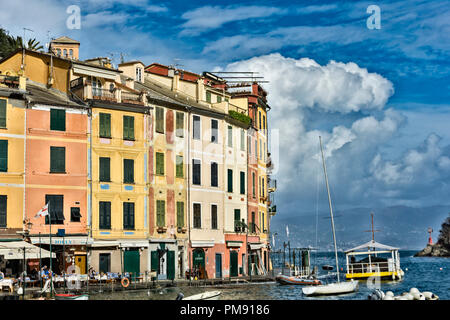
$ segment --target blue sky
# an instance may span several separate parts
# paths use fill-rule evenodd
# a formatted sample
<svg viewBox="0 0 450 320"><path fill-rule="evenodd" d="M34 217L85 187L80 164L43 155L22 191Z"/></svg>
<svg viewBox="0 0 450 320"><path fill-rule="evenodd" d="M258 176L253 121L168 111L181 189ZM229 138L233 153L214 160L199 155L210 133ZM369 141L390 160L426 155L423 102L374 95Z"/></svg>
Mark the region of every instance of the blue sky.
<svg viewBox="0 0 450 320"><path fill-rule="evenodd" d="M448 203L450 168L450 131L447 126L450 119L450 40L450 1L239 1L207 1L91 0L68 1L44 0L0 1L3 9L0 13L0 26L17 35L23 35L23 26L35 30L26 34L46 43L48 30L51 37L68 36L81 41L81 58L113 55L116 63L121 52L127 60L139 59L146 63L180 64L183 68L197 72L208 70L255 68L269 80L269 101L273 107L270 118L272 129L278 129L282 140L276 147L285 156L279 159L279 207L286 211L298 210L299 204L306 210L314 206L314 199L316 163L311 155L316 151L318 133L323 136L330 168L330 183L335 185L336 202L343 207L403 204L417 206ZM68 30L66 8L77 4L81 10L81 29ZM381 8L381 29L367 29L366 22L370 15L366 10L373 3ZM286 67L287 82L276 69ZM316 84L312 89L302 90L309 84Z"/></svg>

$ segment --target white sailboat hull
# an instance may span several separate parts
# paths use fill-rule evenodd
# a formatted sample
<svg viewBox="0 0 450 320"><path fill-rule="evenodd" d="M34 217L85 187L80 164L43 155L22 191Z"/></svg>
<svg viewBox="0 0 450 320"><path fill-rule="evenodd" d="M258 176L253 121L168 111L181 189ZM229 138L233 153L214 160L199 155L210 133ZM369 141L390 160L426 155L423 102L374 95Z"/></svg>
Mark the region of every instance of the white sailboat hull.
<svg viewBox="0 0 450 320"><path fill-rule="evenodd" d="M210 291L206 292L183 298L183 300L219 300L219 299L221 295L221 291Z"/></svg>
<svg viewBox="0 0 450 320"><path fill-rule="evenodd" d="M350 281L348 282L342 282L316 286L310 286L302 288L303 294L307 296L322 295L333 295L349 293L356 291L358 288L358 281Z"/></svg>

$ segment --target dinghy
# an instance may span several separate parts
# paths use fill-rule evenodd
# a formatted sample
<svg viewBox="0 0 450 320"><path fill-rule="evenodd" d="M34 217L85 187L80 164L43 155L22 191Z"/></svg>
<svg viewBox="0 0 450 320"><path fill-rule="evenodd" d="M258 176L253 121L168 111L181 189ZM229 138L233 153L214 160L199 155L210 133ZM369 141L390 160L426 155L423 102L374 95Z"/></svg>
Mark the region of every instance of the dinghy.
<svg viewBox="0 0 450 320"><path fill-rule="evenodd" d="M307 296L326 295L336 295L350 293L356 291L358 287L358 281L350 281L348 282L339 282L316 286L310 286L302 288L303 294Z"/></svg>
<svg viewBox="0 0 450 320"><path fill-rule="evenodd" d="M310 279L302 277L289 276L283 275L282 276L281 274L277 276L275 280L279 283L285 285L320 285L323 283L319 280L315 279Z"/></svg>
<svg viewBox="0 0 450 320"><path fill-rule="evenodd" d="M89 296L86 294L77 295L73 294L55 294L55 300L89 300Z"/></svg>
<svg viewBox="0 0 450 320"><path fill-rule="evenodd" d="M222 292L220 291L209 291L202 293L186 297L187 298L182 298L182 300L218 300L220 297Z"/></svg>

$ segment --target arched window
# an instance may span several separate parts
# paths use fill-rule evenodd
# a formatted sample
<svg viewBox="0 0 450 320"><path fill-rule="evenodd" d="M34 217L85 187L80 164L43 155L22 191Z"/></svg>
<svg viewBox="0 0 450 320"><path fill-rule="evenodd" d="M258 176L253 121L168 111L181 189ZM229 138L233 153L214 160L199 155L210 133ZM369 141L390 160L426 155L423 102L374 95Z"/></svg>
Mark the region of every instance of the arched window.
<svg viewBox="0 0 450 320"><path fill-rule="evenodd" d="M73 57L73 49L70 49L69 52L69 56L72 57Z"/></svg>
<svg viewBox="0 0 450 320"><path fill-rule="evenodd" d="M64 49L63 52L63 56L66 57L67 57L67 49Z"/></svg>

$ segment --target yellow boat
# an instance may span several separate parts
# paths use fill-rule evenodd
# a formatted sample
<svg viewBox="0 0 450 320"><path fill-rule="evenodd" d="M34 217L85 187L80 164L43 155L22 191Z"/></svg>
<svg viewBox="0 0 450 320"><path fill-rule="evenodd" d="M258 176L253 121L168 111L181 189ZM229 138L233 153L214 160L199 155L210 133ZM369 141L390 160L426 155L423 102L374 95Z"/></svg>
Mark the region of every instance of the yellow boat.
<svg viewBox="0 0 450 320"><path fill-rule="evenodd" d="M388 246L371 240L371 241L346 251L346 279L365 279L373 277L385 280L400 280L404 277L404 273L400 266L399 248ZM357 257L365 257L357 261Z"/></svg>

